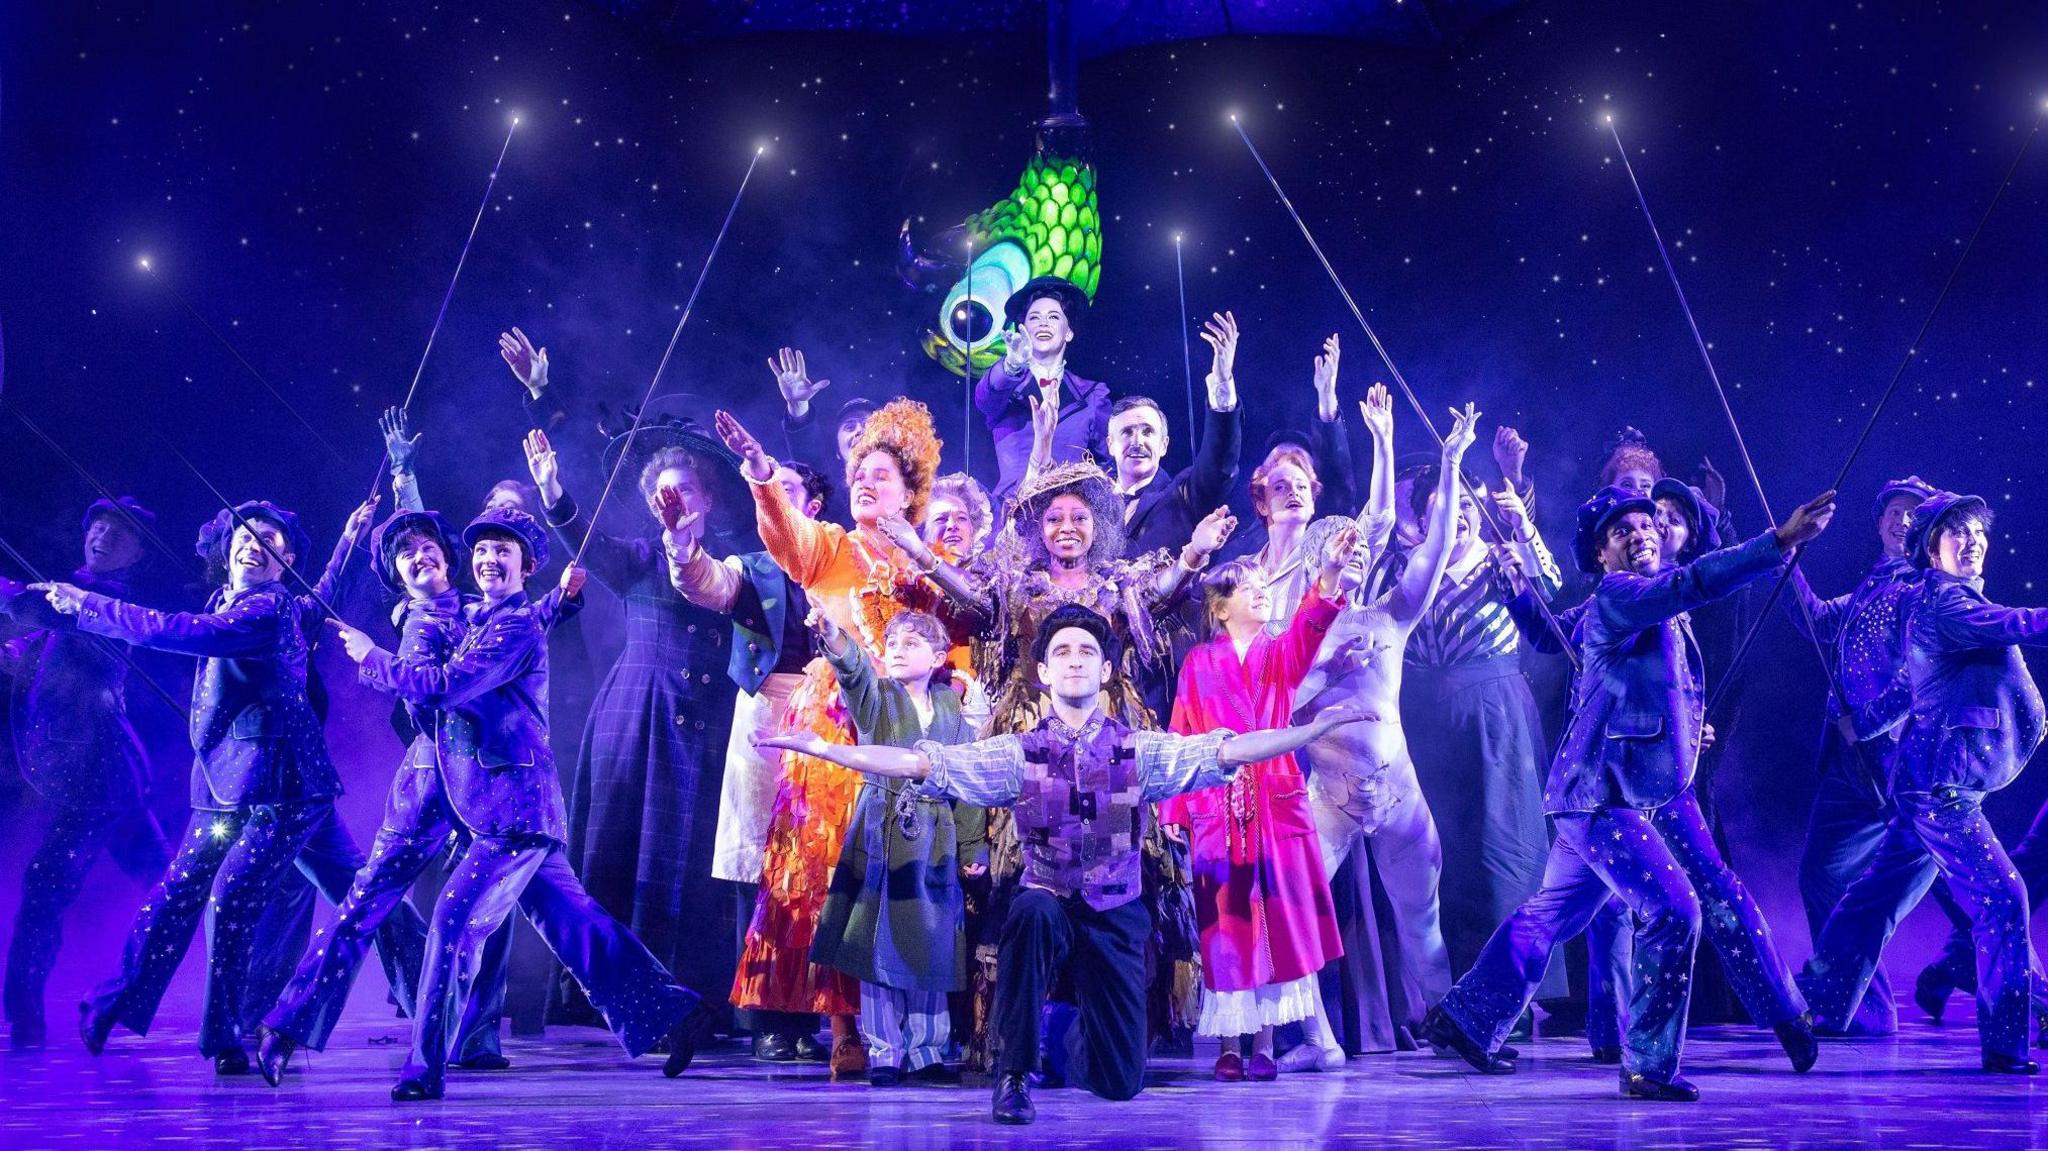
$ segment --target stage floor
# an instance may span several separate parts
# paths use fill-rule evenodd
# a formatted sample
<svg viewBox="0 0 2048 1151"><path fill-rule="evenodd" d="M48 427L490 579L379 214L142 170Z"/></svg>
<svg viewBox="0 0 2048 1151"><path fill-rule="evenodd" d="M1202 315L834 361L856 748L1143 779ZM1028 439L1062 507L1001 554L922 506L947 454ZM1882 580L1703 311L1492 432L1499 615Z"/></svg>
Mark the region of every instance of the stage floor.
<svg viewBox="0 0 2048 1151"><path fill-rule="evenodd" d="M1966 1011L1945 1027L1912 1021L1899 1038L1829 1043L1815 1072L1795 1077L1766 1033L1726 1027L1693 1031L1685 1068L1705 1097L1696 1105L1632 1103L1617 1096L1615 1071L1589 1063L1579 1038L1544 1039L1527 1045L1520 1074L1495 1079L1469 1074L1460 1064L1421 1053L1361 1058L1342 1073L1289 1075L1272 1084L1218 1084L1192 1059L1155 1060L1145 1093L1127 1103L1107 1103L1073 1090L1037 1092L1039 1121L1028 1129L998 1128L989 1121L987 1087L877 1089L828 1083L823 1068L757 1065L734 1044L710 1048L683 1079L664 1080L655 1057L629 1063L600 1031L557 1027L544 1038L508 1040L512 1071L453 1076L443 1102L397 1106L386 1096L403 1053L404 1024L344 1023L328 1052L297 1060L280 1090L254 1076L220 1081L195 1054L189 1029L164 1028L146 1041L120 1034L103 1058L92 1059L66 1034L47 1052L0 1055L0 1147L15 1149L182 1147L433 1148L884 1147L906 1151L987 1144L1077 1147L1299 1147L1325 1145L1593 1149L1893 1146L2007 1148L2048 1146L2048 1078L2026 1081L1977 1075L1976 1040Z"/></svg>

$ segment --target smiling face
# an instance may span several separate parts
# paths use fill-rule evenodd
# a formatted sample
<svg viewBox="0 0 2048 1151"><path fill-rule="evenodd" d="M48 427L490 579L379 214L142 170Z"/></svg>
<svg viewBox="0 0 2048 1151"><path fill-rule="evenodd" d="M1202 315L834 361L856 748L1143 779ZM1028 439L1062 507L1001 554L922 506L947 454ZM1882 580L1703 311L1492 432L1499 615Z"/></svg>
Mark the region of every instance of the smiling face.
<svg viewBox="0 0 2048 1151"><path fill-rule="evenodd" d="M116 514L103 513L94 517L86 530L83 547L85 568L95 574L109 574L131 567L143 557L142 539L132 526Z"/></svg>
<svg viewBox="0 0 2048 1151"><path fill-rule="evenodd" d="M1887 501L1878 520L1877 529L1884 555L1889 558L1897 559L1905 556L1907 535L1910 529L1912 514L1922 501L1920 497L1907 493L1900 493Z"/></svg>
<svg viewBox="0 0 2048 1151"><path fill-rule="evenodd" d="M1662 564L1663 539L1655 517L1643 511L1628 511L1610 521L1602 532L1598 554L1603 570L1608 573L1627 571L1643 576L1654 576Z"/></svg>
<svg viewBox="0 0 2048 1151"><path fill-rule="evenodd" d="M855 448L866 426L867 412L858 410L841 419L836 431L836 445L838 456L842 461L848 458Z"/></svg>
<svg viewBox="0 0 2048 1151"><path fill-rule="evenodd" d="M1093 508L1079 496L1071 493L1062 493L1048 502L1040 523L1042 540L1052 561L1072 564L1084 561L1093 545L1095 530Z"/></svg>
<svg viewBox="0 0 2048 1151"><path fill-rule="evenodd" d="M1044 658L1038 665L1039 678L1058 699L1071 706L1086 708L1096 700L1107 682L1110 670L1099 642L1093 633L1084 628L1069 626L1055 633L1047 644Z"/></svg>
<svg viewBox="0 0 2048 1151"><path fill-rule="evenodd" d="M480 534L472 548L471 568L474 581L486 601L496 603L523 591L525 579L532 572L522 543L512 534L492 531Z"/></svg>
<svg viewBox="0 0 2048 1151"><path fill-rule="evenodd" d="M1047 359L1061 355L1074 336L1062 304L1055 297L1045 296L1032 301L1026 311L1021 325L1027 336L1032 356Z"/></svg>
<svg viewBox="0 0 2048 1151"><path fill-rule="evenodd" d="M1258 500L1257 510L1269 527L1285 524L1304 525L1314 518L1316 507L1315 483L1308 473L1291 460L1284 460L1275 464L1266 474L1263 485L1263 497Z"/></svg>
<svg viewBox="0 0 2048 1151"><path fill-rule="evenodd" d="M1685 508L1676 498L1658 498L1656 522L1662 538L1661 557L1665 564L1675 564L1691 540L1691 531Z"/></svg>
<svg viewBox="0 0 2048 1151"><path fill-rule="evenodd" d="M1126 488L1146 483L1157 473L1168 446L1168 435L1163 417L1158 408L1148 405L1136 405L1111 417L1108 429L1108 445L1115 462L1118 482Z"/></svg>
<svg viewBox="0 0 2048 1151"><path fill-rule="evenodd" d="M647 502L650 513L659 518L657 500L663 491L673 491L680 497L684 512L708 516L711 510L709 495L692 468L673 466L662 470L656 476Z"/></svg>
<svg viewBox="0 0 2048 1151"><path fill-rule="evenodd" d="M1261 627L1271 621L1274 602L1267 582L1255 575L1239 580L1229 595L1215 602L1213 609L1215 621L1219 628L1233 630Z"/></svg>
<svg viewBox="0 0 2048 1151"><path fill-rule="evenodd" d="M245 588L282 578L285 564L295 562L297 557L287 549L287 541L282 529L262 519L247 519L236 527L231 537L228 553L228 570L231 587Z"/></svg>
<svg viewBox="0 0 2048 1151"><path fill-rule="evenodd" d="M436 597L448 591L451 585L447 556L438 538L427 531L407 531L397 544L393 562L401 582L411 596L423 599Z"/></svg>
<svg viewBox="0 0 2048 1151"><path fill-rule="evenodd" d="M1981 518L1973 515L1953 517L1937 530L1929 546L1931 562L1935 569L1959 578L1972 581L1982 579L1988 555L1988 528Z"/></svg>
<svg viewBox="0 0 2048 1151"><path fill-rule="evenodd" d="M1619 487L1635 496L1648 496L1659 477L1642 465L1630 465L1617 470L1612 481L1612 485Z"/></svg>
<svg viewBox="0 0 2048 1151"><path fill-rule="evenodd" d="M923 535L926 543L935 545L943 543L956 558L969 555L973 542L974 524L969 509L960 501L949 496L935 494L929 499L923 527Z"/></svg>
<svg viewBox="0 0 2048 1151"><path fill-rule="evenodd" d="M875 449L861 459L851 479L850 503L856 523L870 525L885 517L902 513L907 505L908 493L901 468L895 456L886 450Z"/></svg>
<svg viewBox="0 0 2048 1151"><path fill-rule="evenodd" d="M884 672L891 680L900 684L909 685L927 682L943 660L945 653L935 647L925 635L915 628L904 626L889 628L885 634L882 664Z"/></svg>

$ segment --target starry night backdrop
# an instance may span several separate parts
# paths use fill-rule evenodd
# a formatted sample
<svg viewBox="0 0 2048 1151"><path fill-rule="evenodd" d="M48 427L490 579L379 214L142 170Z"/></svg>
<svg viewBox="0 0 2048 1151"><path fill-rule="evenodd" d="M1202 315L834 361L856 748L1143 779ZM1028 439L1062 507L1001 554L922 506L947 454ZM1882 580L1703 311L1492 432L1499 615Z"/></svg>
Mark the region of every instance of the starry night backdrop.
<svg viewBox="0 0 2048 1151"><path fill-rule="evenodd" d="M214 503L163 445L176 444L236 499L262 496L303 511L323 548L373 478L377 412L404 395L511 114L525 116L413 405L428 502L465 514L494 479L521 475L519 389L496 356L495 334L516 323L551 351L554 381L586 431L558 436L573 491L600 485L592 417L642 394L753 148L769 145L661 389L732 407L765 433L780 409L764 357L791 343L833 384L821 402L905 392L930 404L959 466L964 388L916 347L939 299L906 290L894 271L897 224L931 234L1010 192L1046 107L1045 34L1039 5L698 5L501 1L487 5L11 4L0 18L0 314L6 328L5 392L111 487L140 494L181 549ZM1787 508L1826 485L1920 324L2048 91L2048 6L2021 2L1269 4L1226 26L1228 6L1160 3L1085 8L1079 101L1094 130L1106 253L1099 297L1071 359L1082 374L1160 398L1180 429L1183 383L1172 235L1184 232L1188 310L1232 309L1246 330L1238 368L1252 447L1311 413L1310 362L1324 334L1342 332L1346 407L1385 373L1224 118L1236 110L1432 413L1468 399L1525 434L1554 550L1616 427L1635 423L1680 475L1712 456L1746 532L1763 519L1599 115L1614 110L1776 507ZM1878 481L1909 472L1988 496L2001 514L1988 591L2009 603L2043 602L2040 438L2048 432L2047 143L2019 168L1845 491L1836 528L1806 563L1822 591L1846 589L1877 554L1867 508ZM1803 958L1792 870L1809 793L1821 689L1811 651L1774 619L1750 668L1752 706L1717 789L1742 866ZM0 416L0 533L52 569L75 564L78 514L93 492L13 419ZM394 752L383 711L328 664L352 789L344 810L366 835ZM1992 804L2010 840L2044 794L2038 770ZM175 301L173 286L316 428L308 431ZM621 530L648 526L635 500L606 512ZM1397 432L1406 451L1427 440L1404 406Z"/></svg>

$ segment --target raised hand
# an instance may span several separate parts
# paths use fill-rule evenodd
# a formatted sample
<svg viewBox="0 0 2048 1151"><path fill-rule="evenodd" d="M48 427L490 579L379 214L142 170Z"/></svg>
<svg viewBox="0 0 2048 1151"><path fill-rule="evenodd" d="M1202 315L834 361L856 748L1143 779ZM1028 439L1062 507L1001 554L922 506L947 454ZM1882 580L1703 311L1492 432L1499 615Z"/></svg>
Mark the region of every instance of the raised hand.
<svg viewBox="0 0 2048 1151"><path fill-rule="evenodd" d="M1361 534L1356 525L1348 525L1338 531L1332 533L1325 543L1321 560L1323 581L1327 587L1336 585L1349 565L1361 541Z"/></svg>
<svg viewBox="0 0 2048 1151"><path fill-rule="evenodd" d="M1053 461L1055 437L1059 421L1059 405L1043 401L1035 394L1028 394L1032 429L1032 449L1030 460L1036 463L1041 469L1050 467Z"/></svg>
<svg viewBox="0 0 2048 1151"><path fill-rule="evenodd" d="M1340 334L1333 333L1323 342L1323 354L1314 359L1314 382L1318 400L1319 417L1326 422L1336 420L1338 413L1337 386L1340 354Z"/></svg>
<svg viewBox="0 0 2048 1151"><path fill-rule="evenodd" d="M1188 547L1199 556L1205 558L1212 555L1222 547L1234 530L1238 522L1227 507L1219 507L1208 515L1196 526Z"/></svg>
<svg viewBox="0 0 2048 1151"><path fill-rule="evenodd" d="M1443 458L1448 466L1456 466L1476 440L1477 436L1476 428L1481 415L1474 404L1469 403L1461 410L1455 407L1450 409L1453 419L1452 428L1445 438L1442 452Z"/></svg>
<svg viewBox="0 0 2048 1151"><path fill-rule="evenodd" d="M919 532L900 512L876 519L875 530L890 542L916 560L925 555L927 550Z"/></svg>
<svg viewBox="0 0 2048 1151"><path fill-rule="evenodd" d="M421 436L417 434L409 435L408 413L401 407L391 407L386 409L379 422L391 471L395 474L403 474L413 471L417 448Z"/></svg>
<svg viewBox="0 0 2048 1151"><path fill-rule="evenodd" d="M1830 490L1800 506L1777 528L1776 533L1781 549L1787 550L1801 546L1816 538L1825 531L1835 511L1835 490Z"/></svg>
<svg viewBox="0 0 2048 1151"><path fill-rule="evenodd" d="M348 658L359 664L363 662L376 645L368 635L338 619L329 618L328 625L340 638Z"/></svg>
<svg viewBox="0 0 2048 1151"><path fill-rule="evenodd" d="M1212 348L1212 364L1209 376L1213 388L1218 383L1229 386L1234 380L1234 362L1239 340L1239 329L1231 312L1213 313L1210 319L1204 322L1200 338Z"/></svg>
<svg viewBox="0 0 2048 1151"><path fill-rule="evenodd" d="M816 635L822 648L834 654L843 654L846 648L846 635L830 615L814 607L806 617L805 623Z"/></svg>
<svg viewBox="0 0 2048 1151"><path fill-rule="evenodd" d="M1394 411L1390 392L1384 383L1375 383L1369 388L1365 398L1360 403L1361 416L1368 431L1377 441L1384 442L1391 440L1394 426Z"/></svg>
<svg viewBox="0 0 2048 1151"><path fill-rule="evenodd" d="M808 376L804 355L801 351L784 347L766 361L770 371L774 374L787 411L790 416L799 418L806 414L812 399L829 385L829 380L812 381Z"/></svg>
<svg viewBox="0 0 2048 1151"><path fill-rule="evenodd" d="M559 476L558 459L545 432L536 428L526 434L522 445L530 475L539 491L545 505L551 507L560 501L563 491Z"/></svg>
<svg viewBox="0 0 2048 1151"><path fill-rule="evenodd" d="M718 435L727 447L742 459L742 472L756 483L765 483L773 478L775 461L767 455L759 441L730 413L719 409L714 415L714 425Z"/></svg>
<svg viewBox="0 0 2048 1151"><path fill-rule="evenodd" d="M42 593L53 610L66 615L78 615L82 610L86 593L73 584L61 582L27 584L28 590Z"/></svg>
<svg viewBox="0 0 2048 1151"><path fill-rule="evenodd" d="M537 349L526 335L516 325L508 332L501 332L499 339L501 356L516 377L534 399L538 399L548 387L548 354L545 348Z"/></svg>
<svg viewBox="0 0 2048 1151"><path fill-rule="evenodd" d="M357 545L361 544L371 528L376 510L381 500L381 492L377 492L357 507L346 522L343 532L343 538Z"/></svg>
<svg viewBox="0 0 2048 1151"><path fill-rule="evenodd" d="M1513 487L1504 487L1491 495L1491 499L1509 536L1517 542L1525 541L1534 534L1534 526L1531 522L1524 502Z"/></svg>
<svg viewBox="0 0 2048 1151"><path fill-rule="evenodd" d="M1529 446L1517 429L1503 424L1497 429L1493 445L1493 456L1502 476L1510 485L1519 487L1524 481L1524 468Z"/></svg>
<svg viewBox="0 0 2048 1151"><path fill-rule="evenodd" d="M1029 338L1020 326L1013 326L1003 331L1004 359L1005 365L1013 372L1021 371L1027 362L1028 356Z"/></svg>
<svg viewBox="0 0 2048 1151"><path fill-rule="evenodd" d="M559 584L566 598L573 599L578 597L587 582L588 572L586 568L572 563L564 568Z"/></svg>
<svg viewBox="0 0 2048 1151"><path fill-rule="evenodd" d="M701 539L703 523L702 513L686 510L680 490L670 487L658 488L655 494L655 510L674 553L680 558L692 554Z"/></svg>

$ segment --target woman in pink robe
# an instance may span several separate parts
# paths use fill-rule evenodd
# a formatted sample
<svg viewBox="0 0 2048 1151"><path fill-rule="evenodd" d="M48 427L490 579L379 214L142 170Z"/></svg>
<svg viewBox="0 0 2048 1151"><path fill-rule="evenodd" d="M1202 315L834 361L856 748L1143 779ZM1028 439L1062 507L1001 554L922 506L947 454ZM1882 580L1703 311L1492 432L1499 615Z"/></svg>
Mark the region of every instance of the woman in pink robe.
<svg viewBox="0 0 2048 1151"><path fill-rule="evenodd" d="M1323 963L1341 954L1337 922L1302 773L1291 755L1247 766L1232 784L1182 795L1161 806L1160 819L1189 827L1203 965L1204 1001L1197 1033L1223 1040L1216 1078L1269 1080L1278 1076L1272 1054L1274 1026L1298 1021L1328 1047L1316 976ZM1241 733L1289 723L1295 693L1339 609L1334 590L1358 535L1350 530L1333 536L1321 560L1320 582L1306 594L1284 631L1268 632L1272 598L1251 561L1224 564L1205 580L1205 610L1214 636L1184 659L1170 730L1185 735L1223 729ZM1253 1036L1253 1053L1248 1065L1236 1050L1241 1036Z"/></svg>

